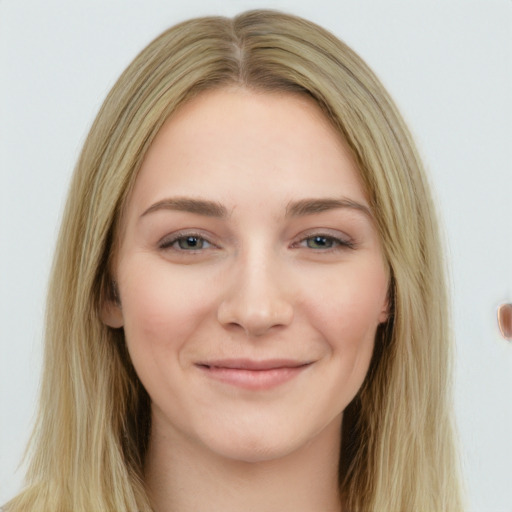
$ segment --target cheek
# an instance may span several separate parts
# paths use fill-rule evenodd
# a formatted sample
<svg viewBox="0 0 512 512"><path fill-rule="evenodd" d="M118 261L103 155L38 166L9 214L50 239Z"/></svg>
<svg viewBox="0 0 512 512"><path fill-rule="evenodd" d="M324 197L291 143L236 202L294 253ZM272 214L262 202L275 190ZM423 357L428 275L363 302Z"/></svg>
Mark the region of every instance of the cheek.
<svg viewBox="0 0 512 512"><path fill-rule="evenodd" d="M330 333L329 339L333 334L335 340L357 343L358 339L362 341L375 333L378 325L385 319L387 307L387 293L388 283L387 274L382 266L375 269L362 268L359 272L358 270L335 273L324 281L328 286L314 299L308 296L311 305L310 309L320 330Z"/></svg>
<svg viewBox="0 0 512 512"><path fill-rule="evenodd" d="M126 266L131 269L142 268L144 272L120 272L120 282L124 287L120 290L126 340L133 359L154 358L156 363L167 352L177 355L185 342L201 324L209 314L213 297L205 294L204 283L199 279L187 279L186 272L175 272L165 263L139 263Z"/></svg>
<svg viewBox="0 0 512 512"><path fill-rule="evenodd" d="M366 375L372 355L377 327L385 318L387 303L388 278L384 267L379 265L347 269L347 272L332 273L330 280L324 280L329 285L314 298L310 293L307 298L310 323L314 325L328 347L330 358L335 364L338 374L332 379L347 392L347 397L351 400L350 395L356 394Z"/></svg>

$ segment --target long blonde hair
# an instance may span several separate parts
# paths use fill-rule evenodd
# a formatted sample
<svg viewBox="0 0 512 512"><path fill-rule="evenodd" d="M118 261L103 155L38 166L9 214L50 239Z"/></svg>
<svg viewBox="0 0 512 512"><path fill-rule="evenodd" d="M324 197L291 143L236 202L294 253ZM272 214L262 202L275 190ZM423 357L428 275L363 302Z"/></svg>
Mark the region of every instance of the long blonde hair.
<svg viewBox="0 0 512 512"><path fill-rule="evenodd" d="M271 11L249 11L232 19L213 17L190 20L167 30L138 55L109 93L90 131L75 170L58 242L48 297L45 357L39 414L33 438L26 488L6 506L9 512L32 511L57 512L150 511L143 483L143 463L150 427L149 400L134 371L125 347L122 331L105 327L99 313L105 300L113 300L109 272L119 216L145 153L162 124L178 107L200 91L232 84L259 90L299 92L313 97L351 148L357 160L391 272L392 317L378 333L371 367L363 387L345 412L340 461L340 488L346 508L352 512L453 511L462 510L450 402L451 347L443 263L432 201L422 166L407 128L388 94L365 63L347 46L325 30L303 19Z"/></svg>

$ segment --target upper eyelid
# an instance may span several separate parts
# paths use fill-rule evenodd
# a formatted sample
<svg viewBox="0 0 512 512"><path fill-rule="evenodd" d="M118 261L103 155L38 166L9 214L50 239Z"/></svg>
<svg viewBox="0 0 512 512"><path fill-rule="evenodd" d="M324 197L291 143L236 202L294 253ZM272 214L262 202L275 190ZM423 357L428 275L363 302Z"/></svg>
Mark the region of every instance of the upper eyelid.
<svg viewBox="0 0 512 512"><path fill-rule="evenodd" d="M179 240L188 237L196 237L205 241L209 244L215 247L216 245L209 236L194 230L188 231L182 231L175 233L169 234L161 238L157 244L159 248L165 246L169 247Z"/></svg>
<svg viewBox="0 0 512 512"><path fill-rule="evenodd" d="M307 230L298 235L297 235L296 239L300 241L308 239L317 236L321 236L337 240L341 242L346 242L353 241L353 237L346 233L340 231L327 228L321 229L315 229Z"/></svg>
<svg viewBox="0 0 512 512"><path fill-rule="evenodd" d="M319 252L327 252L330 250L341 249L345 248L354 249L357 247L357 243L355 239L347 234L345 234L338 232L335 234L330 231L332 230L312 230L311 232L307 232L297 237L296 241L292 242L291 246L297 246L310 239L316 237L324 237L331 240L335 241L340 247L335 247L327 248L323 251L316 249Z"/></svg>

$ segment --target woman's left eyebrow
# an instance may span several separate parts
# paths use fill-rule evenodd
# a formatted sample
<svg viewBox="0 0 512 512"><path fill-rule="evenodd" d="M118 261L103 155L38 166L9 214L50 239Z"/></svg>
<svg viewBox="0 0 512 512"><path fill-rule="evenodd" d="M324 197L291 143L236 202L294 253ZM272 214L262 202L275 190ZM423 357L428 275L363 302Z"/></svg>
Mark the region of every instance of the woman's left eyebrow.
<svg viewBox="0 0 512 512"><path fill-rule="evenodd" d="M370 208L366 205L347 198L313 198L311 199L304 199L296 201L292 201L287 205L286 212L286 217L299 217L323 212L334 209L347 208L359 211L365 214L371 220L373 220L373 215Z"/></svg>

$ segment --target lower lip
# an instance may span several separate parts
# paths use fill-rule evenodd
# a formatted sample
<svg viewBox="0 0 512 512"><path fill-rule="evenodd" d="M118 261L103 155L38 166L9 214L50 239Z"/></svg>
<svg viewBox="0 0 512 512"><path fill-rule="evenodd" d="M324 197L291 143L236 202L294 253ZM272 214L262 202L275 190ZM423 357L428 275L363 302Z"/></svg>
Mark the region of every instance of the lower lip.
<svg viewBox="0 0 512 512"><path fill-rule="evenodd" d="M211 367L200 365L199 368L208 376L218 381L238 387L254 391L267 390L277 387L291 380L305 370L310 365L304 365L296 367L290 367L274 368L262 370L254 370L234 368L218 367Z"/></svg>

